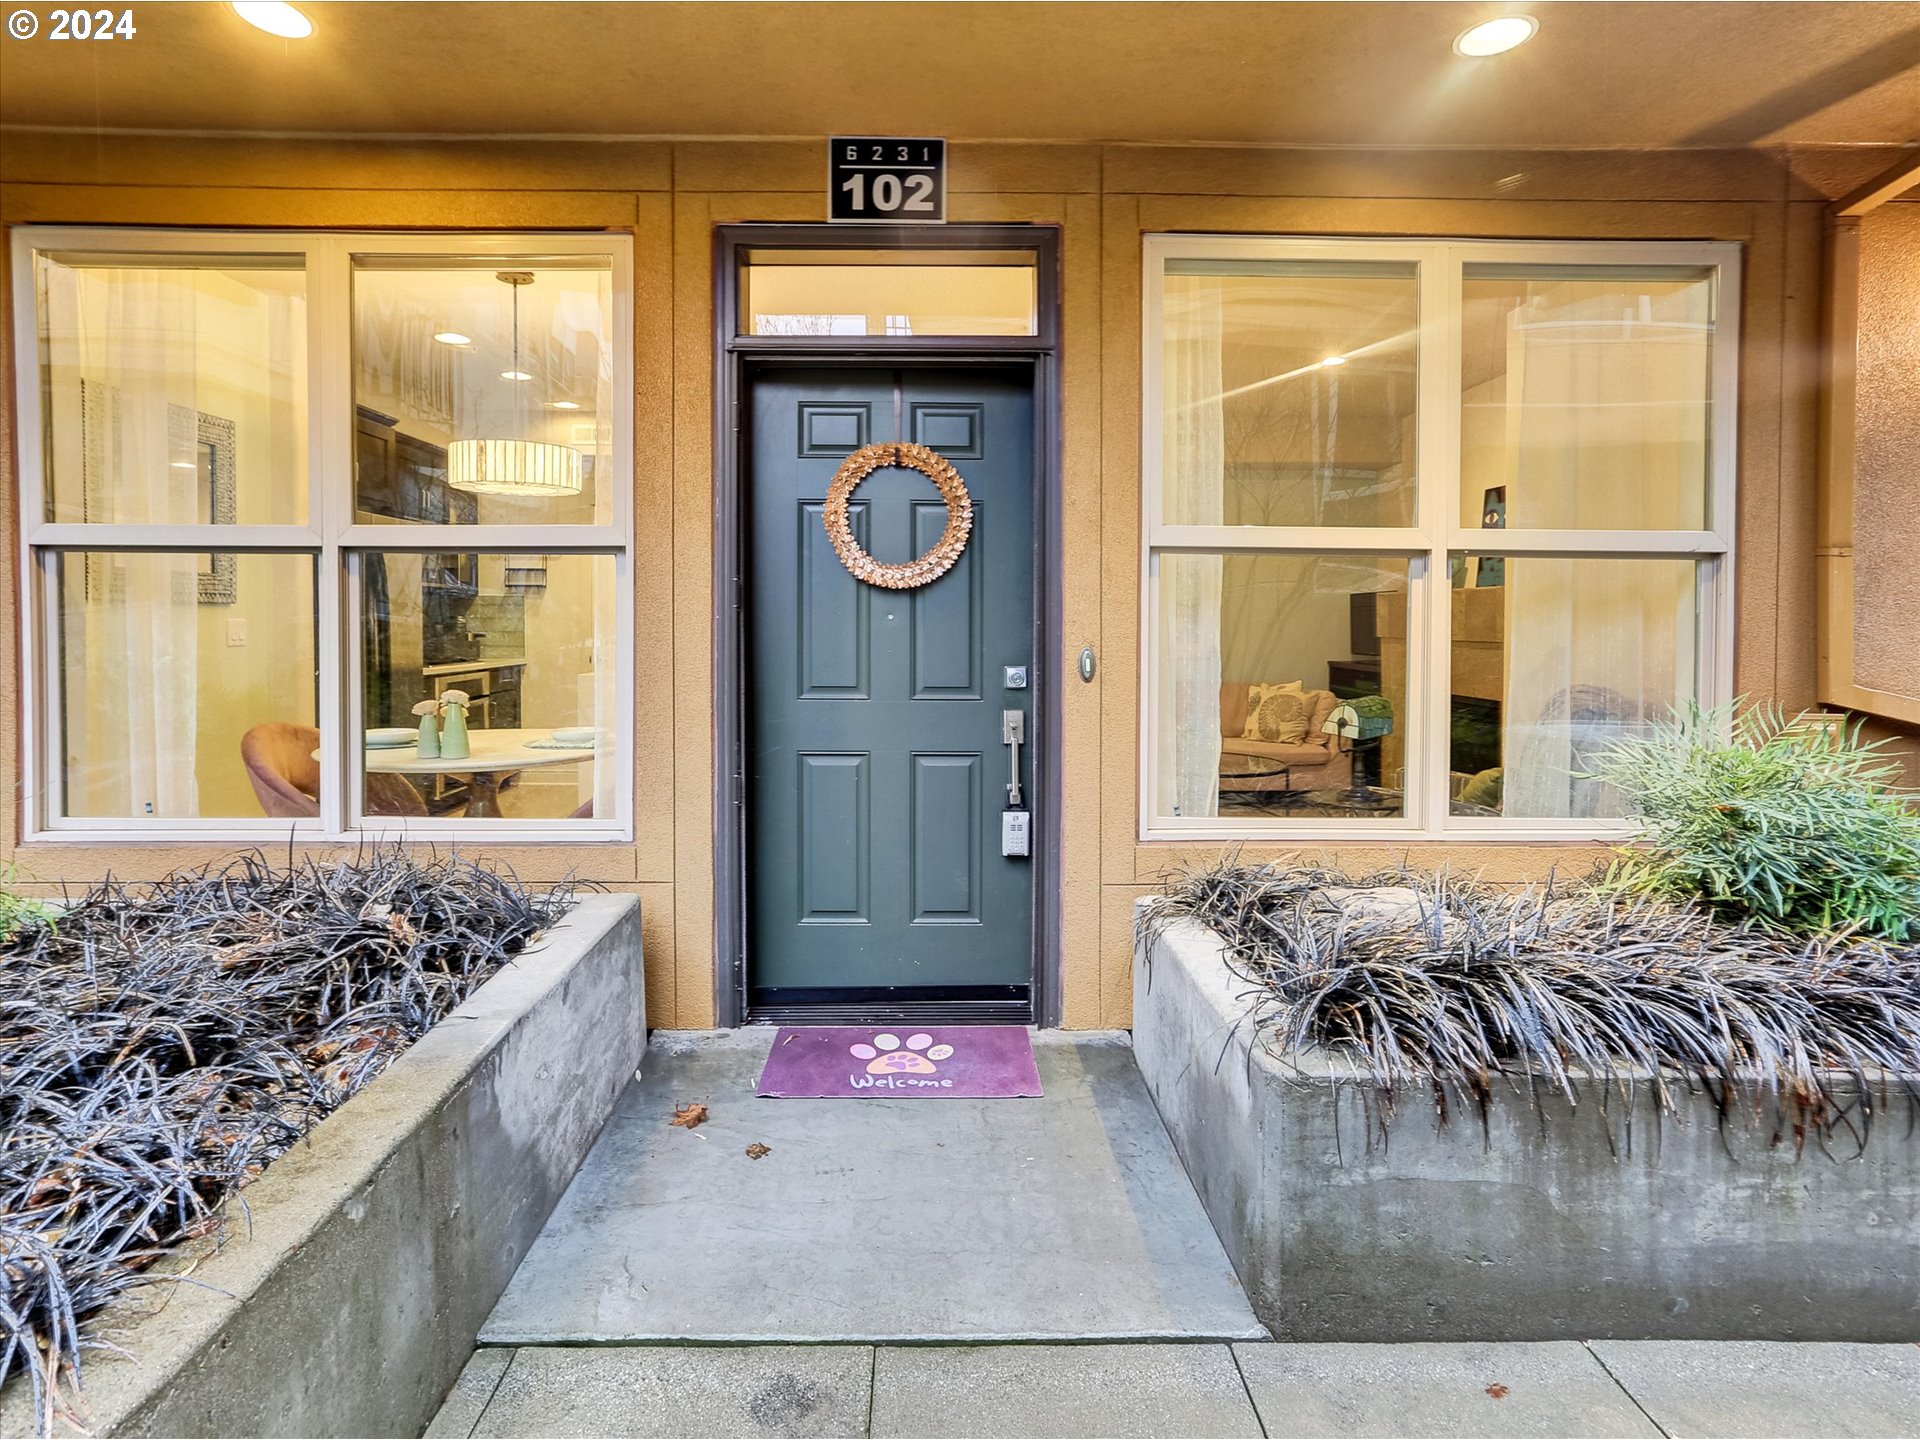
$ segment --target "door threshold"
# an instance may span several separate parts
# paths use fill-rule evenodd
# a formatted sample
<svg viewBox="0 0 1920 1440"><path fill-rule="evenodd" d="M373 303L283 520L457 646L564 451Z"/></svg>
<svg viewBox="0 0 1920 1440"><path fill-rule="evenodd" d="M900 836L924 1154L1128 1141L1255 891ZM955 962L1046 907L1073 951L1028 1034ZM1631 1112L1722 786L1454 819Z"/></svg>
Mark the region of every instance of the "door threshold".
<svg viewBox="0 0 1920 1440"><path fill-rule="evenodd" d="M860 1025L868 1023L950 1025L1028 1025L1034 1023L1030 987L1023 985L999 986L915 987L759 987L750 992L746 1024L757 1025Z"/></svg>

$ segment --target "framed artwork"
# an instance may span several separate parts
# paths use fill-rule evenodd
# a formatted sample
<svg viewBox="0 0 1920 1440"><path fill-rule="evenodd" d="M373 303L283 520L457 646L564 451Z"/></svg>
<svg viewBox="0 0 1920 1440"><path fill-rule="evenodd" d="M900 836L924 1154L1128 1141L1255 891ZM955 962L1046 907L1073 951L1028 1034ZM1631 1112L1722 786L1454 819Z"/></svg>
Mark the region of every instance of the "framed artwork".
<svg viewBox="0 0 1920 1440"><path fill-rule="evenodd" d="M195 456L196 504L194 524L229 525L237 523L235 422L184 406L168 406L169 452ZM83 467L82 518L86 523L111 519L110 478L106 472L107 437L119 429L118 392L112 387L81 380L81 410ZM233 605L237 599L237 561L233 552L215 552L201 557L196 579L198 603L205 605ZM85 593L90 602L119 592L106 555L89 551L86 556Z"/></svg>

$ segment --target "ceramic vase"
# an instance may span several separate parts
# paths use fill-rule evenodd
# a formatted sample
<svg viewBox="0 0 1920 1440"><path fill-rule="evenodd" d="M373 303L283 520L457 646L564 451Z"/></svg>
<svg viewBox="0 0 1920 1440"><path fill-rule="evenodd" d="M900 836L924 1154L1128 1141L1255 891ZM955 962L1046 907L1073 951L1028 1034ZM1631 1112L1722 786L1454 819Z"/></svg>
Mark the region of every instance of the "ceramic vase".
<svg viewBox="0 0 1920 1440"><path fill-rule="evenodd" d="M470 750L465 707L458 704L448 704L440 740L440 755L445 758L467 758L470 754Z"/></svg>
<svg viewBox="0 0 1920 1440"><path fill-rule="evenodd" d="M437 758L441 753L440 738L435 715L430 713L421 717L418 731L417 754L420 758Z"/></svg>

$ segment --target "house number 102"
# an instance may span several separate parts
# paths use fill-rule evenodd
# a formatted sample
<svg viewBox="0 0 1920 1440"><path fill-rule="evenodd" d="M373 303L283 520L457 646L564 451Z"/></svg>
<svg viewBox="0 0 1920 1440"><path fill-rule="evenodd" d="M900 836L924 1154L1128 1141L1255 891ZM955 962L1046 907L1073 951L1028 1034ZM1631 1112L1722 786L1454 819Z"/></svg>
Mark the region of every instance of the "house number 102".
<svg viewBox="0 0 1920 1440"><path fill-rule="evenodd" d="M866 175L858 173L849 176L839 187L849 195L851 207L856 213L869 209L882 213L904 211L933 213L936 208L934 200L935 187L933 177L923 173L900 175L887 172L873 175L869 193Z"/></svg>
<svg viewBox="0 0 1920 1440"><path fill-rule="evenodd" d="M945 218L945 176L946 142L942 139L836 137L830 141L829 219L841 222L941 223Z"/></svg>

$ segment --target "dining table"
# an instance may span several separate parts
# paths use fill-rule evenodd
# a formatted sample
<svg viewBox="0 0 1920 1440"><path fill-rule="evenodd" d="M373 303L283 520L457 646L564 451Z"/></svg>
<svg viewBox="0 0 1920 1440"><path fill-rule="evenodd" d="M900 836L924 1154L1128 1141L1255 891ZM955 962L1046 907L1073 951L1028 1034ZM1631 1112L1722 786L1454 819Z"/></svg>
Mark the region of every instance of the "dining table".
<svg viewBox="0 0 1920 1440"><path fill-rule="evenodd" d="M502 783L518 771L591 760L596 756L596 745L564 746L553 740L550 729L483 728L469 730L470 754L463 757L419 756L416 743L392 747L367 746L364 753L367 772L420 776L450 775L465 777L468 787L466 818L500 818L499 793Z"/></svg>

